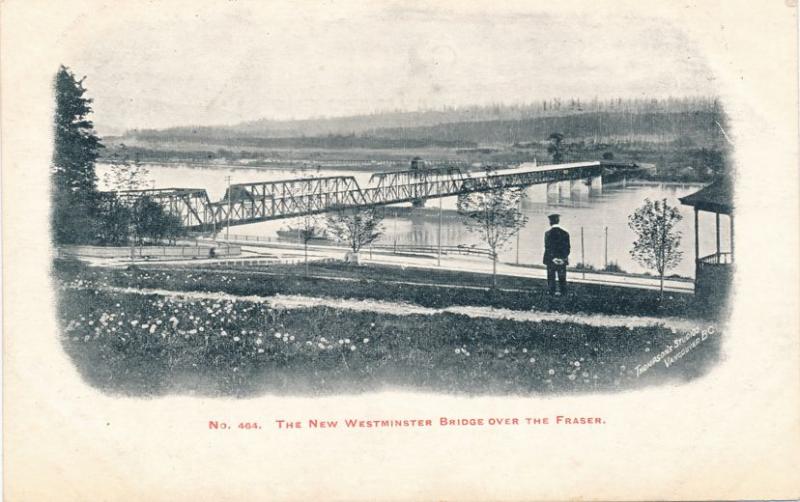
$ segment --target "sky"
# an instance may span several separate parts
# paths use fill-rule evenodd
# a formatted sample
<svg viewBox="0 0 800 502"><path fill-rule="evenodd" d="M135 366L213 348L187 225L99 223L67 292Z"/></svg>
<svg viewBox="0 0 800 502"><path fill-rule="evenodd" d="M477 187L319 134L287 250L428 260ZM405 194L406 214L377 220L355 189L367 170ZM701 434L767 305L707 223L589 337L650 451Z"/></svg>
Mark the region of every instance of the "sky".
<svg viewBox="0 0 800 502"><path fill-rule="evenodd" d="M111 135L131 128L159 128L181 125L220 125L260 119L283 119L349 115L399 109L408 110L500 103L531 103L554 97L604 98L714 95L714 77L695 45L680 28L644 15L626 15L607 10L560 11L531 8L503 9L446 9L418 3L340 4L335 2L257 3L219 2L171 11L168 3L147 2L124 6L108 5L62 39L73 48L67 64L84 82L94 102L95 123L99 132Z"/></svg>

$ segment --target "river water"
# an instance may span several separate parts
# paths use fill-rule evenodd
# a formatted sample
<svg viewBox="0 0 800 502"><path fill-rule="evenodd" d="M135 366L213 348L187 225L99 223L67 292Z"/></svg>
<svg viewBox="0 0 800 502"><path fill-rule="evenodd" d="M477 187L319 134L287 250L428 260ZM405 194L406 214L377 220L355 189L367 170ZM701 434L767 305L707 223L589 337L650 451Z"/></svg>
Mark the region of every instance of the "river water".
<svg viewBox="0 0 800 502"><path fill-rule="evenodd" d="M572 248L570 263L582 262L601 269L608 262L615 262L623 271L641 273L647 270L632 259L630 253L635 236L628 226L628 216L648 198L652 200L666 198L671 205L677 206L683 218L677 226L682 235L680 247L683 257L679 265L667 273L691 277L694 273L694 247L693 208L680 205L677 199L700 189L703 185L633 181L604 184L600 189L582 184L573 184L572 191L564 184L560 193L551 190L549 194L544 184L527 188L527 198L523 200L522 211L529 219L517 237L512 237L501 254L501 260L523 264L540 264L543 251L543 235L549 226L547 215L554 212L561 214L561 226L570 232ZM205 188L212 201L221 199L227 186L227 176L234 183L269 181L310 176L353 175L362 188L366 187L371 173L362 171L304 169L261 169L219 166L148 165L147 177L154 188ZM427 207L410 212L399 210L396 216L392 206L385 208L384 233L379 242L386 244L408 244L437 246L439 233L439 198L426 201ZM441 198L442 216L441 242L443 246L472 245L485 248L478 235L469 232L455 211L456 197ZM275 237L277 230L295 222L290 219L231 227L230 234ZM703 257L716 251L714 214L700 212L700 253ZM721 218L721 251L729 251L729 220L724 214ZM97 170L101 189L107 189L102 180L110 166L99 164Z"/></svg>

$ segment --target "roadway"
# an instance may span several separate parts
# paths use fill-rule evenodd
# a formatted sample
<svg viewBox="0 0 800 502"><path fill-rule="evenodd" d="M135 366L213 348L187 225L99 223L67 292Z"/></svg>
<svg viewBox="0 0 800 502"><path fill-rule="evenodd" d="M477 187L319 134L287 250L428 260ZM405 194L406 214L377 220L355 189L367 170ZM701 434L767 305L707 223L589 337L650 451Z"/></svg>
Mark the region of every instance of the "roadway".
<svg viewBox="0 0 800 502"><path fill-rule="evenodd" d="M304 261L304 253L301 245L289 242L270 242L256 243L245 241L229 240L230 244L240 246L242 250L242 256L211 259L183 260L108 260L97 258L91 260L92 264L103 266L152 265L156 263L160 265L223 266L233 267L244 262L256 263L267 267L271 264L298 264ZM485 257L450 254L442 256L440 266L434 253L412 253L405 251L399 255L387 250L370 250L366 248L360 252L360 263L407 268L457 271L490 275L492 271L491 261ZM659 289L659 281L657 277L598 272L584 272L570 271L568 278L569 282L606 285L655 290ZM502 275L546 280L546 271L543 267L500 262L497 266L497 274ZM343 247L326 245L308 245L308 256L310 261L327 260L341 260L349 249ZM694 291L694 281L668 278L664 281L665 291L671 292L690 293ZM226 241L218 240L216 246L224 246Z"/></svg>

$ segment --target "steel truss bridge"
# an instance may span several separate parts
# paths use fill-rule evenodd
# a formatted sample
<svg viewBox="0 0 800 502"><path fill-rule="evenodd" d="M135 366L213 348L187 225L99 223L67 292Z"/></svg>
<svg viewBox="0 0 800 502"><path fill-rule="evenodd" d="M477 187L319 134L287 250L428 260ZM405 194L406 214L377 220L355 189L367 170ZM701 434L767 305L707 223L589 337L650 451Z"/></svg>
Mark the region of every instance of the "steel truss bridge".
<svg viewBox="0 0 800 502"><path fill-rule="evenodd" d="M187 188L174 188L119 191L115 192L122 203L131 204L144 196L162 205L171 214L179 215L184 226L190 230L208 231L227 224L233 226L327 212L333 209L373 207L406 202L419 202L424 200L503 188L526 187L531 185L594 178L610 172L641 170L637 164L606 161L593 161L539 166L524 164L516 168L476 173L466 173L455 167L426 168L376 173L371 176L368 187L361 188L353 176L331 176L233 184L226 191L222 200L212 203L205 189Z"/></svg>

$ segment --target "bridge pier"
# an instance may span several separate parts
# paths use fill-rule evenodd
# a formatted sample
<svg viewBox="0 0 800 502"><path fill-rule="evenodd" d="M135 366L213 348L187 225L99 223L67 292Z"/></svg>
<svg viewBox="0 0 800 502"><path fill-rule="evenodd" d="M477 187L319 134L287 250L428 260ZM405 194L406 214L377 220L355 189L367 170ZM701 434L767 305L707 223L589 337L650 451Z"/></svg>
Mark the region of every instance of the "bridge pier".
<svg viewBox="0 0 800 502"><path fill-rule="evenodd" d="M416 208L420 208L425 206L426 199L419 198L421 199L414 199L412 202L412 207Z"/></svg>
<svg viewBox="0 0 800 502"><path fill-rule="evenodd" d="M570 188L571 192L577 192L583 194L589 192L589 186L586 179L577 179L575 180L571 180Z"/></svg>
<svg viewBox="0 0 800 502"><path fill-rule="evenodd" d="M594 176L590 178L590 189L591 193L595 193L599 194L602 193L603 183L602 176Z"/></svg>
<svg viewBox="0 0 800 502"><path fill-rule="evenodd" d="M559 198L571 198L572 190L572 180L564 180L559 182L558 181Z"/></svg>
<svg viewBox="0 0 800 502"><path fill-rule="evenodd" d="M566 199L571 198L571 181L569 180L560 181L547 183L547 197L554 199Z"/></svg>
<svg viewBox="0 0 800 502"><path fill-rule="evenodd" d="M549 189L549 184L535 184L528 187L526 191L528 200L535 202L546 202L548 197Z"/></svg>

